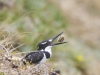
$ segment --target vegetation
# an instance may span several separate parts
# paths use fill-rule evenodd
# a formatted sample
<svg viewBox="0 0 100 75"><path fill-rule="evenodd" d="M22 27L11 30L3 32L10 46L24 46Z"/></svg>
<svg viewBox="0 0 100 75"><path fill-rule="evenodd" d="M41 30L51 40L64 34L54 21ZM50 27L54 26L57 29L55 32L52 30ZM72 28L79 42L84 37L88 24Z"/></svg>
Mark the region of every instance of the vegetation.
<svg viewBox="0 0 100 75"><path fill-rule="evenodd" d="M99 7L95 6L95 3L94 6L93 6L87 3L85 2L87 1L76 0L73 2L72 2L69 0L68 1L73 8L69 8L66 13L67 6L65 4L64 8L61 3L66 3L66 1L64 0L62 2L50 0L11 0L10 2L6 0L1 0L0 3L0 49L0 56L1 58L3 52L4 57L7 56L17 56L21 57L24 55L23 52L35 51L37 48L37 44L43 40L51 38L61 32L64 31L65 40L63 41L68 41L68 43L63 45L53 47L53 55L51 59L47 61L47 63L56 69L60 69L62 75L90 75L95 74L93 75L98 75L100 74L99 71L94 71L94 69L98 70L97 69L94 64L94 63L98 63L97 64L98 69L99 62L98 62L100 58L99 51L100 46L98 44L99 34L92 31L93 28L97 28L94 31L98 29L97 24L96 26L97 23L99 20L97 16L99 16L99 14L97 14L99 11ZM8 51L12 51L13 52L7 53L4 48L8 49ZM93 16L97 17L96 20L98 20L98 21L94 21ZM95 26L88 26L93 22L94 25L95 23ZM86 36L84 35L90 32L91 33L90 36L86 35ZM0 74L1 75L5 75L2 71ZM98 38L93 36L96 36L94 35L98 35ZM2 65L3 64L0 64L0 68ZM96 11L92 12L90 12L94 10ZM93 39L94 40L90 40L90 38ZM80 8L82 9L80 12ZM89 27L89 29L87 28L85 27ZM94 37L92 38L90 37L92 36ZM79 16L76 15L78 14ZM96 44L95 42L96 39ZM21 53L20 55L18 54ZM7 63L9 62L4 62ZM76 12L75 10L76 8ZM85 17L84 15L85 13ZM1 72L1 68L0 71Z"/></svg>

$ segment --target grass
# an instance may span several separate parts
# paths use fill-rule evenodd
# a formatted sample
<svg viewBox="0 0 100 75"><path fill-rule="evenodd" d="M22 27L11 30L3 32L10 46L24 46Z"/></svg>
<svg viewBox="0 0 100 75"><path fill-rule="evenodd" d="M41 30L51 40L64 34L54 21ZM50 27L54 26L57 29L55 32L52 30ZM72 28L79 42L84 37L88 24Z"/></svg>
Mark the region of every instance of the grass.
<svg viewBox="0 0 100 75"><path fill-rule="evenodd" d="M66 44L59 46L55 46L53 49L53 54L52 58L48 61L50 64L57 65L57 68L61 69L62 72L65 72L61 74L63 75L67 75L65 74L69 71L67 70L71 70L70 72L75 74L75 71L79 72L84 73L86 72L88 63L87 59L82 51L82 50L86 49L86 46L83 46L86 44L84 44L75 38L73 40L73 36L69 33L67 31L69 24L68 20L66 18L58 7L52 3L46 0L15 0L15 4L11 7L4 3L5 4L1 10L0 8L0 44L7 45L8 48L10 49L15 48L22 44L25 44L16 50L14 54L13 52L12 55L16 54L16 52L25 51L35 51L37 48L37 44L42 41L46 39L52 38L54 36L63 31L64 31L65 39L66 42L67 34L67 33L69 34L68 37L68 44ZM14 38L8 39L6 38L10 37L12 36ZM5 39L7 42L7 43L4 41ZM0 73L0 75L4 74L2 73ZM1 47L0 49L2 49Z"/></svg>

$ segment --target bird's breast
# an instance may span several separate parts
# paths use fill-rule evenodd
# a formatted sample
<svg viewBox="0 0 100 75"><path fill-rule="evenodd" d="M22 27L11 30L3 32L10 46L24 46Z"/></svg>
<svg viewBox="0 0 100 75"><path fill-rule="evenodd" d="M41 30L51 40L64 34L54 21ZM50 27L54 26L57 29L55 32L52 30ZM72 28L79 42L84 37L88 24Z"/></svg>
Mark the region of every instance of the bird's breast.
<svg viewBox="0 0 100 75"><path fill-rule="evenodd" d="M47 59L45 53L43 59L39 62L41 63L45 63Z"/></svg>
<svg viewBox="0 0 100 75"><path fill-rule="evenodd" d="M44 52L44 53L47 59L51 57L51 54L49 52L45 51Z"/></svg>

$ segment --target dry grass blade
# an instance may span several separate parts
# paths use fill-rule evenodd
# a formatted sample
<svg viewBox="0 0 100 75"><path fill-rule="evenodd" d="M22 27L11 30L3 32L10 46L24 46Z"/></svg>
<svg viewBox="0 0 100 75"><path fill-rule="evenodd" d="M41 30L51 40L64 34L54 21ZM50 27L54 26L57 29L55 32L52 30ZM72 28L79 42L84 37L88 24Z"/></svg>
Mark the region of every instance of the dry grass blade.
<svg viewBox="0 0 100 75"><path fill-rule="evenodd" d="M12 40L12 38L17 34L12 34L14 35L9 36L3 40L0 41L1 46L4 42L6 42Z"/></svg>
<svg viewBox="0 0 100 75"><path fill-rule="evenodd" d="M7 48L6 49L4 45L0 45L3 49L4 47L4 49L7 53L7 56L10 56L9 50Z"/></svg>
<svg viewBox="0 0 100 75"><path fill-rule="evenodd" d="M14 48L9 51L10 53L17 49L18 48L24 45L25 44L22 44Z"/></svg>

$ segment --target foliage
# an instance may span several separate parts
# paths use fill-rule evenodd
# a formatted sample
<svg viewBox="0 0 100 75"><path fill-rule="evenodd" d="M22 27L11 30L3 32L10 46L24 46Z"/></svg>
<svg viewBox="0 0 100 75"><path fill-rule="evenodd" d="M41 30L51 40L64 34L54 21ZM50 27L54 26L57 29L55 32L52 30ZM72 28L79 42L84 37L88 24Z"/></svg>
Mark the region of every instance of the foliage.
<svg viewBox="0 0 100 75"><path fill-rule="evenodd" d="M35 51L37 48L37 44L42 41L46 39L52 38L54 36L62 31L64 31L65 39L66 42L68 39L68 44L61 45L59 46L55 46L53 49L53 56L48 62L55 66L55 65L62 70L60 71L67 72L67 70L71 70L74 74L79 71L80 72L86 75L85 73L87 69L88 63L86 62L89 62L86 57L82 51L83 50L87 47L83 45L86 45L84 44L80 40L73 37L67 30L69 26L69 22L63 13L59 8L59 7L47 0L15 0L15 1L12 6L11 6L3 1L0 2L4 4L2 7L0 6L2 9L0 9L0 38L1 44L5 45L5 42L1 40L5 40L8 37L14 37L6 41L9 42L6 44L12 44L6 47L8 47L10 49L17 47L19 45L24 43L24 45L19 48L15 51L15 53L13 51L12 55L15 55L16 53L16 52L25 51ZM0 75L4 74L2 73L0 73ZM13 45L13 47L11 46L12 45ZM62 74L64 75L63 72ZM80 74L75 74L78 75ZM74 72L73 70L74 68ZM60 66L62 67L59 67Z"/></svg>

